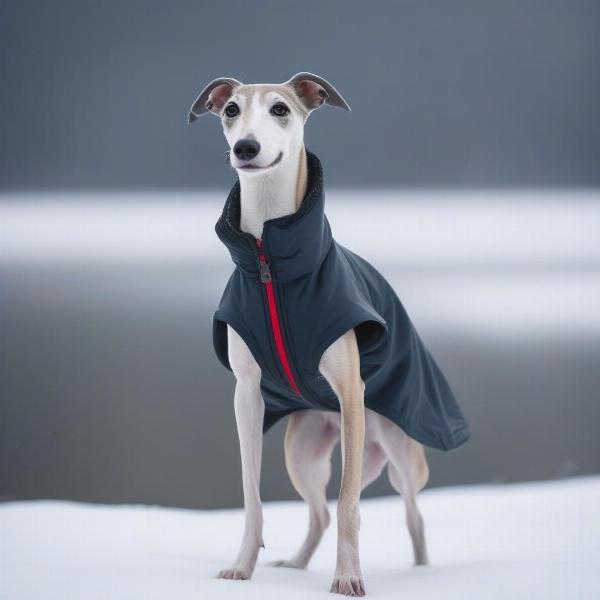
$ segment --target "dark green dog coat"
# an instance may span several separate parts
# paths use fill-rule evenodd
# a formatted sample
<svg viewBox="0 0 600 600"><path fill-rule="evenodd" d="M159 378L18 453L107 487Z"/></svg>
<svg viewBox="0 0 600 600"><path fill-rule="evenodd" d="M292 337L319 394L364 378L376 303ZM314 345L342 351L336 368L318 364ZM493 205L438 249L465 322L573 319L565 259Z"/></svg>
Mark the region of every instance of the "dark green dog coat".
<svg viewBox="0 0 600 600"><path fill-rule="evenodd" d="M230 192L222 214L216 225L216 232L229 251L236 266L227 284L213 322L214 345L219 360L230 370L227 345L227 323L240 334L262 370L261 389L265 405L264 433L281 418L296 410L309 409L340 411L339 399L318 369L323 352L348 330L354 327L359 345L361 376L365 384L365 406L392 420L414 439L433 448L450 450L464 443L470 435L469 428L445 378L418 335L393 289L372 265L334 241L324 210L322 169L319 158L307 151L308 171L307 193L297 213L264 222L262 241L240 230L240 186L238 180Z"/></svg>

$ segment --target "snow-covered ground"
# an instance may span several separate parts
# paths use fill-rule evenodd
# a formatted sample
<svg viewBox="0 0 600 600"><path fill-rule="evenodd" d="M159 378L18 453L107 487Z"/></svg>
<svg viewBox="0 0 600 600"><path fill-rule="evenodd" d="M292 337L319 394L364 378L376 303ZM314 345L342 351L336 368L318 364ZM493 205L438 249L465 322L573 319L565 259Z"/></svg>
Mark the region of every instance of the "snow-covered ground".
<svg viewBox="0 0 600 600"><path fill-rule="evenodd" d="M264 507L266 548L262 552L252 581L217 581L213 575L235 557L243 526L242 510L196 511L152 507L88 505L51 501L0 504L0 599L5 600L98 600L144 599L210 600L224 598L306 600L310 598L332 598L328 591L335 565L335 526L333 522L307 572L264 566L268 561L289 556L304 536L307 519L305 506L298 502L267 503ZM600 477L527 484L462 487L427 490L420 495L420 505L425 518L432 566L413 568L400 497L363 500L361 507L361 555L367 595L376 599L511 600L556 599L597 600L600 596Z"/></svg>

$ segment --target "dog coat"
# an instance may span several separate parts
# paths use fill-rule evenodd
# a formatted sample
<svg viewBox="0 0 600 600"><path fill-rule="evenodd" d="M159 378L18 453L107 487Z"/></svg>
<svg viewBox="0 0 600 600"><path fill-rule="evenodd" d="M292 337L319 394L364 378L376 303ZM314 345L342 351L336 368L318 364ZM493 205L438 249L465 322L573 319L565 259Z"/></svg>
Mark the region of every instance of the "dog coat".
<svg viewBox="0 0 600 600"><path fill-rule="evenodd" d="M365 385L364 405L398 424L411 438L433 448L451 450L467 441L470 431L446 379L421 340L393 289L373 266L335 241L325 214L322 167L317 155L307 152L307 192L297 213L265 221L261 241L240 230L240 180L233 185L215 228L218 236L229 250L235 266L213 319L213 340L216 353L221 363L231 370L228 358L227 325L231 326L244 340L261 369L261 391L265 406L263 432L292 411L307 409L340 411L339 399L319 370L320 359L329 346L351 328L355 329L360 355L360 372Z"/></svg>

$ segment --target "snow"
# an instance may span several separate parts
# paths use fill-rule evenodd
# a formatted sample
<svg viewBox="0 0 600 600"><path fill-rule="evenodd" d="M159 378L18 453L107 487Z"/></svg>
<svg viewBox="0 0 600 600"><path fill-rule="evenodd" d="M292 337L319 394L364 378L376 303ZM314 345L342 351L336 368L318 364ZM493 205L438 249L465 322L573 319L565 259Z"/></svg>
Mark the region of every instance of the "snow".
<svg viewBox="0 0 600 600"><path fill-rule="evenodd" d="M546 337L550 331L560 335L597 336L600 332L600 205L599 190L534 190L480 191L375 190L355 191L333 190L327 193L327 211L336 239L374 264L392 282L416 323L427 323L439 331L484 334L498 339L519 331L529 336ZM137 269L186 264L192 269L209 268L215 273L230 273L230 257L213 232L225 198L225 191L216 192L0 194L0 268L24 269L29 266L90 268L99 265Z"/></svg>
<svg viewBox="0 0 600 600"><path fill-rule="evenodd" d="M289 600L332 597L328 592L335 565L335 520L329 529L307 572L265 566L268 561L289 557L304 536L307 521L306 507L300 502L271 502L264 505L266 547L262 552L252 581L224 581L213 577L235 557L243 530L242 510L196 511L143 506L104 506L52 501L0 503L0 599L13 600L171 599L188 600L283 598ZM368 596L382 600L390 598L503 600L576 598L580 600L600 599L600 476L551 482L446 488L422 491L419 498L425 520L432 566L411 567L411 552L399 496L361 501L361 561Z"/></svg>
<svg viewBox="0 0 600 600"><path fill-rule="evenodd" d="M333 190L327 193L326 209L336 240L372 260L395 258L400 264L438 265L442 264L498 264L532 262L557 262L568 265L600 259L600 190L507 190L434 191L430 190ZM226 190L218 192L76 193L0 194L0 262L60 261L65 262L97 261L219 260L225 263L229 258L215 238L214 227L226 198Z"/></svg>

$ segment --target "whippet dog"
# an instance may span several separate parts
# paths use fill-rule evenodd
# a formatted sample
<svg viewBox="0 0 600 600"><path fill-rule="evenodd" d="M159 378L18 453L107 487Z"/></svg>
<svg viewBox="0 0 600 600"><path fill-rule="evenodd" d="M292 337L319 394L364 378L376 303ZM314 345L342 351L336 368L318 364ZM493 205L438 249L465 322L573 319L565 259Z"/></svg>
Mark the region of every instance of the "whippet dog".
<svg viewBox="0 0 600 600"><path fill-rule="evenodd" d="M429 473L423 446L389 420L364 406L364 384L361 378L359 350L355 330L349 330L332 344L322 356L319 369L339 398L340 411L302 410L289 415L285 438L285 457L288 473L296 490L309 505L310 521L306 538L293 558L270 563L274 566L306 569L330 521L326 497L326 486L330 477L332 451L340 438L343 468L337 511L338 534L336 571L330 591L362 597L365 593L359 558L359 500L361 491L378 477L387 463L391 485L404 497L407 523L412 541L415 565L427 564L427 555L423 521L415 496L426 484ZM324 79L309 73L299 73L283 84L244 84L232 78L220 78L211 82L192 105L190 121L209 111L220 118L230 151L229 160L240 181L240 230L261 239L264 221L296 212L305 196L307 181L307 161L303 138L305 122L312 111L325 104L351 110L338 91ZM262 425L265 408L260 389L261 369L240 335L229 325L227 332L229 361L236 380L234 403L241 455L245 517L245 528L239 553L232 566L220 571L216 577L227 579L248 579L252 576L263 541L263 521L259 488L263 439Z"/></svg>

